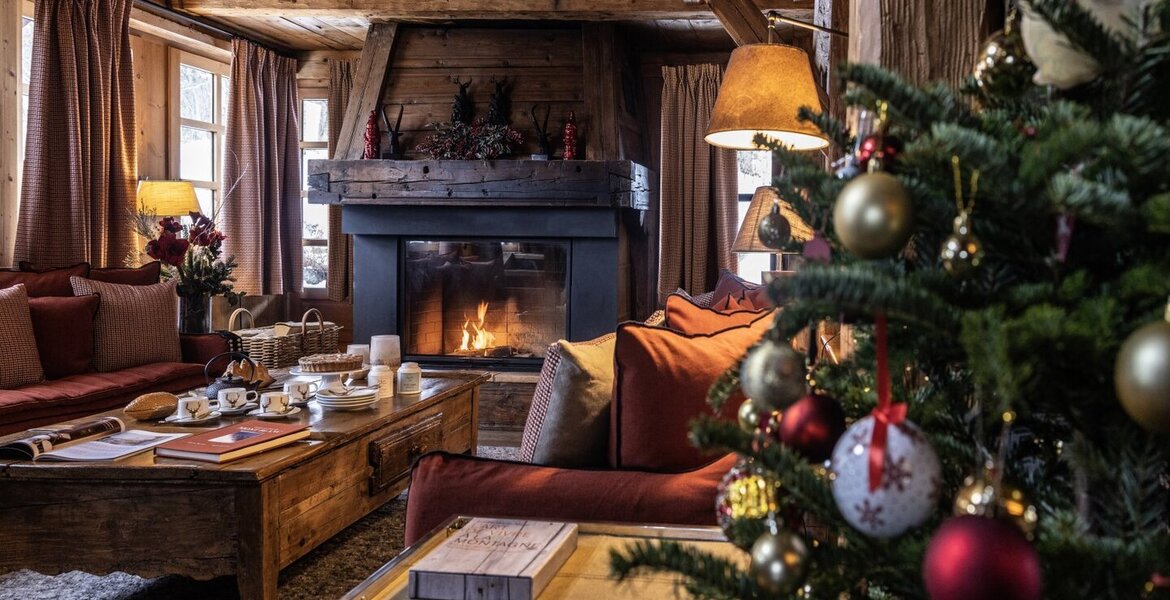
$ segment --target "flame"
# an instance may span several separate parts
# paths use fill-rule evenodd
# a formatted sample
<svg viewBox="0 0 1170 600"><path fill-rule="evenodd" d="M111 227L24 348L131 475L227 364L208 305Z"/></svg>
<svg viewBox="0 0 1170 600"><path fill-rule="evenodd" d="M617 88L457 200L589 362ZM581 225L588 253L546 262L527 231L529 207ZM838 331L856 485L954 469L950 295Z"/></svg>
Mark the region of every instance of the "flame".
<svg viewBox="0 0 1170 600"><path fill-rule="evenodd" d="M485 329L485 319L488 308L488 303L484 301L480 301L477 307L477 322L472 322L470 318L466 319L463 327L460 351L484 350L493 346L496 337Z"/></svg>

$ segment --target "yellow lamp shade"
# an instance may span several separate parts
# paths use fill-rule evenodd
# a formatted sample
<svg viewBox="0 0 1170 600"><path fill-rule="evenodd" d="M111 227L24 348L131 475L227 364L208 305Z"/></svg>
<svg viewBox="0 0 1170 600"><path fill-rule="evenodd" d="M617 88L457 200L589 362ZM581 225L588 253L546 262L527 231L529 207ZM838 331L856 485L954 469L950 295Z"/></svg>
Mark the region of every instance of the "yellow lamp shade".
<svg viewBox="0 0 1170 600"><path fill-rule="evenodd" d="M791 205L780 197L778 189L771 186L761 186L756 189L746 215L732 247L733 253L775 253L779 251L764 244L759 237L758 230L760 221L770 214L774 206L778 204L780 213L789 222L792 239L798 242L807 242L814 237L814 230L799 216Z"/></svg>
<svg viewBox="0 0 1170 600"><path fill-rule="evenodd" d="M758 133L773 138L792 150L813 150L825 147L829 142L814 124L798 121L798 110L805 106L820 111L821 104L808 56L802 49L782 44L750 44L739 47L732 52L705 137L707 143L720 147L745 150L759 150L753 139Z"/></svg>
<svg viewBox="0 0 1170 600"><path fill-rule="evenodd" d="M138 207L141 212L163 216L185 216L192 212L199 212L201 209L192 183L187 181L163 181L145 180L139 182L137 194Z"/></svg>

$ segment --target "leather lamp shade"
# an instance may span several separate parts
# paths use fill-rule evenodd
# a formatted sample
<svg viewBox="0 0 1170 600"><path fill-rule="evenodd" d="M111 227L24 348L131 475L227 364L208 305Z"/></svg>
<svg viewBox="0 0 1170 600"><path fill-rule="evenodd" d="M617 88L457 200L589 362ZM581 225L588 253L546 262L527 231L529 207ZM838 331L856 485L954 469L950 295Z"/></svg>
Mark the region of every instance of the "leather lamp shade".
<svg viewBox="0 0 1170 600"><path fill-rule="evenodd" d="M740 229L733 243L732 252L739 253L759 252L766 253L775 253L779 251L764 244L759 237L758 230L760 221L770 214L774 205L779 202L780 213L788 222L791 228L791 238L798 242L806 242L814 237L814 230L802 220L789 203L781 199L777 189L770 186L760 186L755 192Z"/></svg>
<svg viewBox="0 0 1170 600"><path fill-rule="evenodd" d="M187 181L164 181L144 180L139 182L137 196L139 210L145 213L161 216L186 216L192 212L200 212L201 208L198 202L193 184Z"/></svg>
<svg viewBox="0 0 1170 600"><path fill-rule="evenodd" d="M813 150L825 147L829 142L813 124L799 121L798 110L805 106L820 111L821 104L808 56L802 49L782 44L751 44L738 47L732 53L716 101L704 141L712 145L729 149L756 150L761 148L752 141L757 133L773 138L792 150Z"/></svg>

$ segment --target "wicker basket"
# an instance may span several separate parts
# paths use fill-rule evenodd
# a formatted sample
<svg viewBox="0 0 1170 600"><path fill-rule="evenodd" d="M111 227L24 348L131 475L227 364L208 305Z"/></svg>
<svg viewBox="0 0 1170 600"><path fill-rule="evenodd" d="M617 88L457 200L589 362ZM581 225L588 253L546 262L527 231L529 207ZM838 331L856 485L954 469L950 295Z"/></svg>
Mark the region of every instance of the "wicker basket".
<svg viewBox="0 0 1170 600"><path fill-rule="evenodd" d="M240 337L243 348L252 360L269 368L279 368L295 365L301 357L324 353L338 352L340 326L325 322L320 312L316 309L311 309L305 312L302 318L300 332L295 332L284 335L276 335L274 326L256 328L252 314L244 308L234 310L229 318L228 330ZM250 328L236 329L237 323L245 314L248 318ZM315 329L309 323L310 317L316 315Z"/></svg>

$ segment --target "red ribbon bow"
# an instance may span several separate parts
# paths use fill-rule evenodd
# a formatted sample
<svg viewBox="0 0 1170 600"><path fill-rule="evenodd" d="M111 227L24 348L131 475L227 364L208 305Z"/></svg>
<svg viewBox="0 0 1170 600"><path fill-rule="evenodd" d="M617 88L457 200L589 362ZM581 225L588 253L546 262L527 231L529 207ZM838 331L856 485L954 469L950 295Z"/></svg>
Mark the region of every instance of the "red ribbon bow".
<svg viewBox="0 0 1170 600"><path fill-rule="evenodd" d="M876 379L878 402L871 414L875 419L868 459L869 467L869 491L874 493L881 485L887 449L889 426L903 423L906 419L908 408L905 403L893 403L891 397L889 368L888 370L887 325L884 313L877 313L875 320L875 330L877 357L877 370Z"/></svg>

